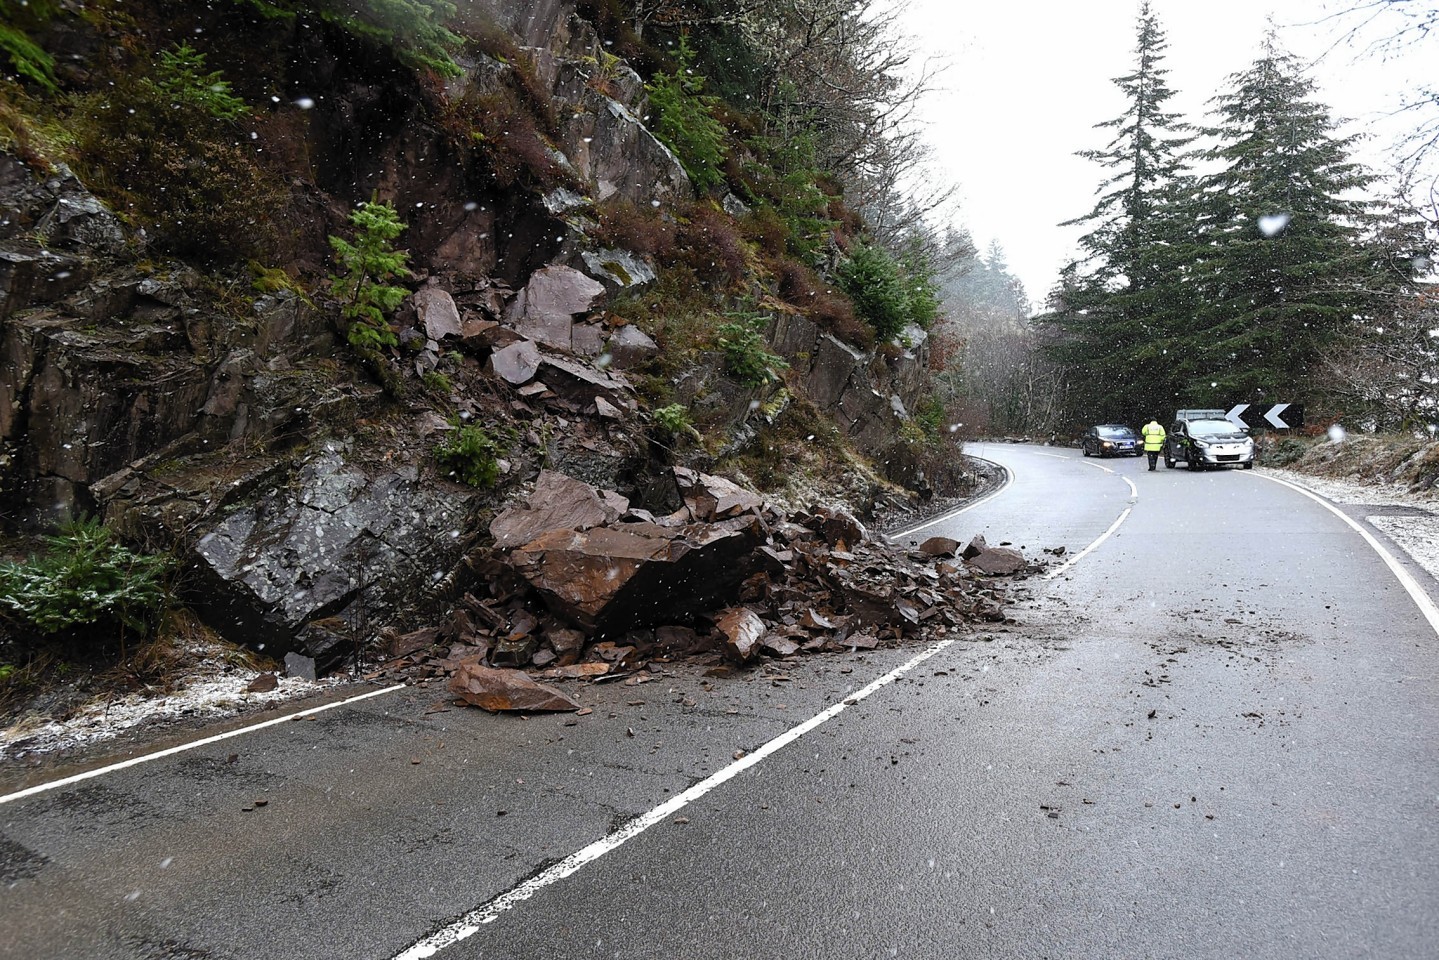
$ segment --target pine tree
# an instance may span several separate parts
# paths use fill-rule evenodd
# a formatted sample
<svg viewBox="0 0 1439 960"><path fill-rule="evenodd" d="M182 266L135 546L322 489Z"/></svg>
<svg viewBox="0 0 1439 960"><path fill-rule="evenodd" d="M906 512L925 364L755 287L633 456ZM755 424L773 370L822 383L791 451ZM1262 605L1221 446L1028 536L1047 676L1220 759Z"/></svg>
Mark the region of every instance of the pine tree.
<svg viewBox="0 0 1439 960"><path fill-rule="evenodd" d="M1079 155L1103 165L1110 173L1100 186L1096 206L1086 215L1066 223L1091 227L1079 241L1084 255L1064 271L1061 286L1044 321L1058 326L1065 334L1055 341L1058 357L1079 376L1081 400L1092 417L1137 420L1173 405L1166 345L1173 327L1181 325L1191 302L1184 269L1192 231L1185 198L1192 192L1183 152L1192 139L1189 126L1166 107L1174 92L1168 85L1164 57L1168 46L1164 31L1147 1L1139 9L1133 71L1114 80L1128 102L1123 114L1095 126L1113 133L1103 150L1084 151Z"/></svg>
<svg viewBox="0 0 1439 960"><path fill-rule="evenodd" d="M1189 335L1185 389L1188 401L1213 403L1243 400L1299 401L1310 374L1349 317L1367 312L1375 259L1362 240L1368 205L1351 197L1373 180L1348 154L1354 138L1338 138L1328 108L1310 99L1315 85L1304 76L1296 58L1281 49L1271 27L1258 58L1247 70L1230 77L1230 89L1215 98L1217 126L1206 132L1219 143L1206 156L1223 167L1202 180L1202 253L1194 271L1203 296L1195 330Z"/></svg>

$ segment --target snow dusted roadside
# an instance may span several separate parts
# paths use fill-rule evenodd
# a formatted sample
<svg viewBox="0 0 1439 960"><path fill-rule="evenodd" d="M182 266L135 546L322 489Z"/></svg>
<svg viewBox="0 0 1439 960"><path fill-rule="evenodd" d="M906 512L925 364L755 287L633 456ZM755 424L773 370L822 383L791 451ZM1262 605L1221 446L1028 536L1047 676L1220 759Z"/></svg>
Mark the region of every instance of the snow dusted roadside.
<svg viewBox="0 0 1439 960"><path fill-rule="evenodd" d="M1261 468L1265 473L1304 487L1338 504L1347 505L1364 505L1373 509L1364 511L1364 519L1383 532L1434 578L1439 579L1439 494L1432 492L1416 494L1396 484L1371 484L1320 476L1292 470L1275 468ZM1391 512L1385 508L1401 508Z"/></svg>
<svg viewBox="0 0 1439 960"><path fill-rule="evenodd" d="M31 716L0 732L0 763L29 756L85 747L110 740L141 725L230 717L287 700L303 697L331 688L342 681L308 681L296 678L280 678L276 689L263 693L247 693L245 688L256 676L248 671L243 675L192 678L183 690L160 696L132 693L117 698L92 701L64 721Z"/></svg>
<svg viewBox="0 0 1439 960"><path fill-rule="evenodd" d="M247 689L262 672L237 665L224 647L203 641L193 641L182 651L187 668L169 678L170 691L144 690L98 697L59 717L34 713L23 715L10 726L0 730L0 766L67 751L83 749L112 740L143 727L162 727L235 717L274 708L276 704L327 692L351 682L344 677L313 681L277 675L274 689L254 693Z"/></svg>

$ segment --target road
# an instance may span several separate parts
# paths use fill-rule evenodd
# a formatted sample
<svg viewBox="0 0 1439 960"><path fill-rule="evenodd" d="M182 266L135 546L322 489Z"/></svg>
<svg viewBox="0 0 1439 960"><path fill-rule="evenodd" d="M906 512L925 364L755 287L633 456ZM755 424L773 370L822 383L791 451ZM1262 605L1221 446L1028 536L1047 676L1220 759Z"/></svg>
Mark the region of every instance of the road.
<svg viewBox="0 0 1439 960"><path fill-rule="evenodd" d="M1011 622L924 648L773 663L738 680L711 680L680 668L642 684L575 687L593 713L583 717L498 717L450 707L439 688L399 690L28 796L0 796L0 956L155 958L761 958L1432 958L1439 929L1439 635L1425 611L1361 534L1321 504L1256 472L1144 471L1142 460L1084 461L1072 450L996 445L968 449L1009 468L1012 481L994 497L912 534L1009 541L1051 561L1048 574L1028 580ZM1417 594L1439 590L1400 559Z"/></svg>

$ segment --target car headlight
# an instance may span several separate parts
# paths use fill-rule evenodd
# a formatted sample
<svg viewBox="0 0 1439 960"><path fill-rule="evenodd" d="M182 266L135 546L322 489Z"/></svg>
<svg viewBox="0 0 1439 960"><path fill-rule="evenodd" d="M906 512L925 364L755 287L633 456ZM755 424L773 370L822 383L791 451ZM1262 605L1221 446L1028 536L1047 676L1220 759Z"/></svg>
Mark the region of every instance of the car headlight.
<svg viewBox="0 0 1439 960"><path fill-rule="evenodd" d="M1108 449L1113 447L1113 442L1105 441L1101 443L1102 448Z"/></svg>
<svg viewBox="0 0 1439 960"><path fill-rule="evenodd" d="M1206 448L1210 445L1207 441L1196 438L1194 438L1193 442L1197 447L1202 448Z"/></svg>

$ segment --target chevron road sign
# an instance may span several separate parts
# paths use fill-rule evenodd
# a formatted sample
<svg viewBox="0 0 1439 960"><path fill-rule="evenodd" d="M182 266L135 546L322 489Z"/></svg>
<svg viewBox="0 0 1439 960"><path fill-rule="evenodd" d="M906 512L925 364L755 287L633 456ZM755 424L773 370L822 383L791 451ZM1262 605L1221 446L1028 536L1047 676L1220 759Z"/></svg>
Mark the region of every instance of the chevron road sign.
<svg viewBox="0 0 1439 960"><path fill-rule="evenodd" d="M1224 418L1242 428L1266 427L1277 429L1292 429L1303 425L1303 405L1284 403L1261 405L1237 404L1227 411Z"/></svg>

